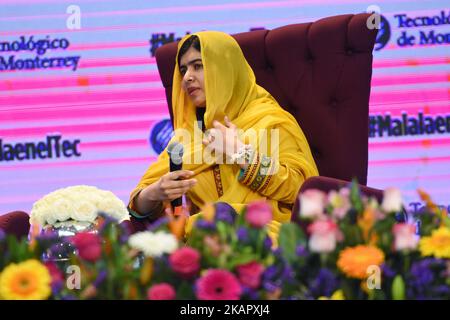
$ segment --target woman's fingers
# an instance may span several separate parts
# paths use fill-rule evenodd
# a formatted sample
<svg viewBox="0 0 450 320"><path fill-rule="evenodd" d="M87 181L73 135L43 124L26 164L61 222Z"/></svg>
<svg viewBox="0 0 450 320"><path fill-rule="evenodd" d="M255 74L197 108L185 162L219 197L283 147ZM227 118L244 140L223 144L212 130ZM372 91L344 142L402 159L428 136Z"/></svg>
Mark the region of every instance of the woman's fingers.
<svg viewBox="0 0 450 320"><path fill-rule="evenodd" d="M178 170L176 171L171 172L166 176L170 179L168 180L176 180L182 178L188 178L194 175L194 172L189 170Z"/></svg>
<svg viewBox="0 0 450 320"><path fill-rule="evenodd" d="M229 120L228 116L225 116L224 121L225 121L225 125L229 128L234 130L235 128L236 130L236 125L235 125Z"/></svg>
<svg viewBox="0 0 450 320"><path fill-rule="evenodd" d="M192 186L190 186L185 188L181 188L171 189L166 192L168 193L166 193L169 198L176 198L186 193Z"/></svg>
<svg viewBox="0 0 450 320"><path fill-rule="evenodd" d="M216 120L214 120L213 124L214 128L218 129L223 132L224 131L228 128L227 127L223 125L223 124Z"/></svg>

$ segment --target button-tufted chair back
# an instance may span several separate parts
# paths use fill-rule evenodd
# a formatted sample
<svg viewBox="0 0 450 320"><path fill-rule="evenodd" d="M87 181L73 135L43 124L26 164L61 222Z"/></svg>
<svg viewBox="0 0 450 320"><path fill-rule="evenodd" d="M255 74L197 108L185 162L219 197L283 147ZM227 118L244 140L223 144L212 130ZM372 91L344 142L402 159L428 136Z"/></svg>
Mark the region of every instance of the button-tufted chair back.
<svg viewBox="0 0 450 320"><path fill-rule="evenodd" d="M259 30L233 35L241 47L245 56L255 73L257 82L274 96L283 108L290 112L298 121L308 140L318 167L320 175L349 181L354 177L358 178L359 183L365 185L367 178L368 150L368 111L372 66L372 53L377 31L368 29L366 25L369 14L330 16L316 22L289 25L271 30ZM156 58L161 79L164 86L171 116L172 116L171 99L172 83L177 44L169 43L157 49Z"/></svg>

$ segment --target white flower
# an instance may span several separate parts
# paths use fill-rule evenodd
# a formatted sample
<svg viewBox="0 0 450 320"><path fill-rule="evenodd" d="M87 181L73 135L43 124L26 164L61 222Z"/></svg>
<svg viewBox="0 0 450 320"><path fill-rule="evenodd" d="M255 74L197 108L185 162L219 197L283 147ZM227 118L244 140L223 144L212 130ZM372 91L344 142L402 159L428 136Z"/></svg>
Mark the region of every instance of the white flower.
<svg viewBox="0 0 450 320"><path fill-rule="evenodd" d="M102 190L92 186L78 185L59 189L48 194L34 203L30 217L30 223L39 225L43 227L48 224L53 225L59 222L69 221L86 222L95 222L99 211L104 212L116 219L119 223L129 219L128 211L124 203L111 192Z"/></svg>
<svg viewBox="0 0 450 320"><path fill-rule="evenodd" d="M326 196L324 192L314 189L310 189L300 194L299 199L300 197L300 216L303 218L317 218L323 215Z"/></svg>
<svg viewBox="0 0 450 320"><path fill-rule="evenodd" d="M159 231L155 233L148 231L132 234L129 239L129 245L133 248L143 252L146 257L159 257L165 253L170 254L178 248L178 242L175 236L169 233L163 231Z"/></svg>
<svg viewBox="0 0 450 320"><path fill-rule="evenodd" d="M338 227L331 219L326 220L318 220L313 223L308 227L308 232L312 234L309 239L309 247L312 252L325 253L329 253L335 250L339 232Z"/></svg>
<svg viewBox="0 0 450 320"><path fill-rule="evenodd" d="M382 204L381 206L384 211L388 213L391 212L400 212L402 209L402 199L401 192L399 189L395 188L387 188L386 190L385 188Z"/></svg>
<svg viewBox="0 0 450 320"><path fill-rule="evenodd" d="M335 250L336 246L336 237L335 235L330 233L331 234L323 234L325 235L317 234L312 234L309 240L309 248L311 252L324 253L329 253Z"/></svg>
<svg viewBox="0 0 450 320"><path fill-rule="evenodd" d="M74 212L71 216L73 220L80 221L90 222L94 222L97 217L97 213L98 209L91 203L85 200L79 200L74 203Z"/></svg>

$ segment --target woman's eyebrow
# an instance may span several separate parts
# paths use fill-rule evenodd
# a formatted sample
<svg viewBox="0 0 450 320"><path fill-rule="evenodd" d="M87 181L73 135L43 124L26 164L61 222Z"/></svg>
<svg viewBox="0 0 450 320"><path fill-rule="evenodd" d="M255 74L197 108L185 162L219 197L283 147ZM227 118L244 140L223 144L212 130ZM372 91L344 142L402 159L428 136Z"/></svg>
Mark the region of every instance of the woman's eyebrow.
<svg viewBox="0 0 450 320"><path fill-rule="evenodd" d="M199 58L195 59L194 59L188 62L187 65L191 65L196 62L198 61L202 62L203 61ZM180 69L182 67L186 67L186 65L180 65Z"/></svg>

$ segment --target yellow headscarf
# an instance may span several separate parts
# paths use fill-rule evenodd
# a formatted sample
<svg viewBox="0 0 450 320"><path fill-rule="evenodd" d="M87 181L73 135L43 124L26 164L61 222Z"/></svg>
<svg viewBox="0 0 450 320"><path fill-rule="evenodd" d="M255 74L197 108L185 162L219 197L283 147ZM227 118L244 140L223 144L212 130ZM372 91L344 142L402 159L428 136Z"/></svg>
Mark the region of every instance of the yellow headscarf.
<svg viewBox="0 0 450 320"><path fill-rule="evenodd" d="M214 119L223 123L225 115L239 128L245 130L252 128L256 130L263 129L279 129L281 138L291 139L296 142L297 150L291 150L287 153L279 154L279 158L283 161L282 165L286 165L292 168L299 168L305 179L310 176L319 175L305 137L297 122L293 116L282 108L266 90L257 84L254 73L245 58L241 49L235 39L226 33L214 31L202 31L194 34L200 39L203 66L206 100L206 110L204 116L205 125L206 129L211 129ZM203 148L201 142L194 145L191 139L191 143L185 143L185 154L183 158L183 169L193 171L198 182L187 194L194 204L201 208L205 202L220 201L229 203L239 212L245 204L265 197L249 188L238 181L239 166L228 164L219 164L224 194L220 198L217 192L214 178L210 164L205 163L197 164L187 164L187 159L194 160L193 153ZM196 108L181 86L182 77L176 58L173 82L172 101L175 135L169 142L181 140L176 130L182 128L194 133L199 130L196 126ZM156 162L151 165L131 195L130 204L139 191L156 181L169 171L169 159L165 149ZM269 227L276 234L280 222L290 221L290 210L289 205L293 203L280 204L275 200L267 199L272 205L274 212L274 221ZM184 42L191 35L187 35L178 43L178 52Z"/></svg>

